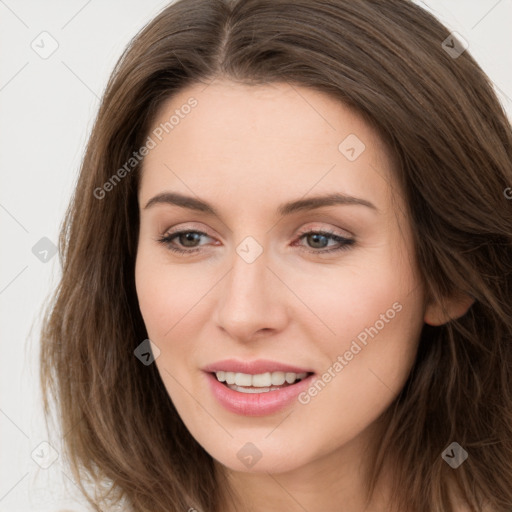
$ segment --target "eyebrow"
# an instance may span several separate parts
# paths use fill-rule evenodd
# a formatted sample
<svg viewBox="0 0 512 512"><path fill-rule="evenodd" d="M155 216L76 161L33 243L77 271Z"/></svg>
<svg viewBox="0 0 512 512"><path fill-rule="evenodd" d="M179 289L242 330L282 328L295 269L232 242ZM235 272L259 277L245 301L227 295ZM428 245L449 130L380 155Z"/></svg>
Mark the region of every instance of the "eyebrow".
<svg viewBox="0 0 512 512"><path fill-rule="evenodd" d="M277 208L276 213L281 216L286 216L299 211L311 210L327 206L340 205L358 205L365 206L379 213L379 209L374 204L367 200L339 193L331 194L290 201L283 204ZM163 192L150 199L144 208L147 209L158 204L170 204L216 216L219 216L215 208L208 203L200 199L174 192Z"/></svg>

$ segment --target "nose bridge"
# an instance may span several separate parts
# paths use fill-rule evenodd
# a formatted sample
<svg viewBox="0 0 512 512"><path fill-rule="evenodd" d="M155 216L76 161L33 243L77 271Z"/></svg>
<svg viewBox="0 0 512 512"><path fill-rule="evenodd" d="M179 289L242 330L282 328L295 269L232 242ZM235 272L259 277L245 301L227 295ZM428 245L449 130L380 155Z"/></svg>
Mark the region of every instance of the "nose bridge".
<svg viewBox="0 0 512 512"><path fill-rule="evenodd" d="M245 301L250 301L253 309L264 294L269 292L268 285L268 276L269 270L267 269L268 257L262 246L251 237L249 240L245 239L237 246L232 261L232 269L228 277L226 294L242 306Z"/></svg>
<svg viewBox="0 0 512 512"><path fill-rule="evenodd" d="M258 330L271 328L276 329L281 328L284 320L284 307L282 294L278 289L278 281L268 268L269 262L268 252L253 237L246 237L235 249L232 260L231 270L228 274L221 289L221 296L217 304L216 322L233 336L240 339L248 338Z"/></svg>

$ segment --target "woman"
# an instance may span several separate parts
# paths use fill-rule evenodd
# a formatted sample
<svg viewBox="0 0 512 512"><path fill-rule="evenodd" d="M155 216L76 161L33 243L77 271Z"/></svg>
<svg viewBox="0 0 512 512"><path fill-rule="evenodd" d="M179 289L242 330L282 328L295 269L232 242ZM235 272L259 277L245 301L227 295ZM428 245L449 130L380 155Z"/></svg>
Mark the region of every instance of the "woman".
<svg viewBox="0 0 512 512"><path fill-rule="evenodd" d="M63 274L42 330L42 380L47 411L54 395L71 468L95 509L124 497L126 508L141 511L198 510L208 511L314 510L385 511L504 511L512 508L512 389L509 370L512 364L512 207L506 192L512 184L512 130L487 78L465 48L432 16L408 1L288 0L181 0L167 7L133 40L111 75L90 140L60 240Z"/></svg>

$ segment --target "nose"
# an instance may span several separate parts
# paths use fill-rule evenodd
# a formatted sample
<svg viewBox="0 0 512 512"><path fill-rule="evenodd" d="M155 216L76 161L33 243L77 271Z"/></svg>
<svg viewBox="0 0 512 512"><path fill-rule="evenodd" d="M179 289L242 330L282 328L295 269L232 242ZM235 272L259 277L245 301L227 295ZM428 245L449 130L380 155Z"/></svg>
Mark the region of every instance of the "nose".
<svg viewBox="0 0 512 512"><path fill-rule="evenodd" d="M285 285L277 276L278 272L273 268L266 252L264 252L250 264L234 251L231 269L217 288L218 298L213 318L218 327L237 341L247 342L263 335L268 335L283 330L289 321L287 312L291 310L287 302L290 298Z"/></svg>

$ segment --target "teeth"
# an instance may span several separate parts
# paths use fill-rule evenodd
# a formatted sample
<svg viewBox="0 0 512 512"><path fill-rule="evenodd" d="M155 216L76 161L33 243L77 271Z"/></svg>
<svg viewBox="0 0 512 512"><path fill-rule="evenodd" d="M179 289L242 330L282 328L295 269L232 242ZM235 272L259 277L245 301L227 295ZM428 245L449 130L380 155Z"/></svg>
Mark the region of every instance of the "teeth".
<svg viewBox="0 0 512 512"><path fill-rule="evenodd" d="M271 384L275 386L278 386L283 385L286 380L286 375L282 372L273 372L271 375ZM295 382L295 378L293 382Z"/></svg>
<svg viewBox="0 0 512 512"><path fill-rule="evenodd" d="M282 388L278 387L258 387L260 388L252 387L241 387L234 385L230 385L229 388L236 391L244 393L262 393L272 391L280 390Z"/></svg>
<svg viewBox="0 0 512 512"><path fill-rule="evenodd" d="M269 372L265 372L267 373L253 375L253 376L245 374L249 379L249 383L245 386L251 386L261 388L270 386L272 383L272 374Z"/></svg>
<svg viewBox="0 0 512 512"><path fill-rule="evenodd" d="M285 379L287 383L292 384L296 379L296 374L294 373L286 373L285 375Z"/></svg>
<svg viewBox="0 0 512 512"><path fill-rule="evenodd" d="M246 387L269 388L272 386L280 386L285 383L292 384L297 380L301 380L308 376L307 372L300 373L286 372L268 372L254 375L241 373L219 371L215 373L219 382L225 382L229 385L235 385L238 387Z"/></svg>
<svg viewBox="0 0 512 512"><path fill-rule="evenodd" d="M235 373L235 384L238 386L251 386L252 380L252 376L248 374L239 373Z"/></svg>

